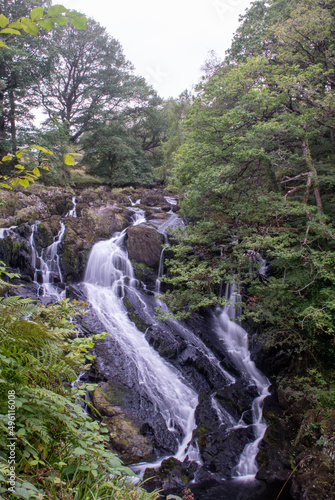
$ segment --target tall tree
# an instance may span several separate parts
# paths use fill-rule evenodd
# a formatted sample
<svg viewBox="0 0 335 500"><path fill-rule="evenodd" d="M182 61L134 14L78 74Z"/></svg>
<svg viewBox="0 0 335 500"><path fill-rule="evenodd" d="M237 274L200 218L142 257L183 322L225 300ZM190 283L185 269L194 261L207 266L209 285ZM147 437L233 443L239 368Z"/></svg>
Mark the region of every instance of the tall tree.
<svg viewBox="0 0 335 500"><path fill-rule="evenodd" d="M29 36L17 36L13 33L6 33L2 36L7 46L0 49L0 105L1 109L0 118L0 152L2 157L9 152L15 153L18 143L18 134L32 127L30 110L34 103L29 91L32 85L47 75L48 71L48 58L47 54L42 55L40 51L41 40L47 35L42 31L39 39ZM47 0L38 0L29 3L25 0L16 0L12 1L2 0L0 4L1 13L5 14L10 22L14 22L23 16L29 16L32 9L38 7L48 7L51 3Z"/></svg>
<svg viewBox="0 0 335 500"><path fill-rule="evenodd" d="M49 38L45 51L51 56L52 72L50 78L39 81L35 88L35 92L48 116L52 118L56 115L62 122L68 126L70 142L75 142L81 137L83 133L93 129L98 121L109 121L115 119L119 114L143 104L151 93L143 79L132 75L132 65L126 60L119 42L107 34L106 30L95 21L91 19L85 32L74 31L73 27L67 26L64 31L55 30Z"/></svg>
<svg viewBox="0 0 335 500"><path fill-rule="evenodd" d="M319 335L319 349L326 351L335 322L335 297L331 290L335 282L335 276L332 266L335 260L333 219L335 215L332 200L335 177L331 166L335 158L333 138L333 85L334 37L333 22L334 10L331 2L305 4L300 2L290 3L290 16L276 17L281 1L254 4L247 19L248 36L241 40L233 62L229 60L207 81L202 84L185 124L187 132L177 158L173 183L185 193L183 208L186 215L194 219L180 245L175 246L176 258L170 262L170 281L180 292L168 295L171 306L185 314L198 307L225 301L220 295L222 277L226 281L240 281L241 291L245 296L244 304L259 318L261 314L276 325L276 333L299 337L302 328L311 347ZM273 267L273 274L265 286L258 270L261 255L270 257ZM258 18L250 16L257 11L257 5L273 22L266 32L274 35L263 38L266 26L259 27Z"/></svg>

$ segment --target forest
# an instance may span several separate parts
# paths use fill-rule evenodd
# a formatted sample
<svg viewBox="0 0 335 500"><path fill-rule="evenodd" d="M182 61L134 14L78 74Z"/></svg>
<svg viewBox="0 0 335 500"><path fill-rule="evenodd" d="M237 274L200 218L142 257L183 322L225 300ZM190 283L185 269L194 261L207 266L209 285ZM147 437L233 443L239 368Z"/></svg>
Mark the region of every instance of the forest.
<svg viewBox="0 0 335 500"><path fill-rule="evenodd" d="M95 20L45 0L0 0L0 227L0 274L0 494L4 499L21 498L153 500L158 499L207 500L185 481L185 488L130 481L133 471L108 443L110 430L105 415L89 401L90 412L83 412L82 399L96 389L92 377L78 384L78 374L90 370L100 348L109 336L108 327L83 333L79 323L89 312L89 301L73 292L87 266L92 245L125 230L130 218L129 205L141 207L146 212L174 196L182 223L158 241L155 265L131 256L131 242L138 227L129 228L126 244L137 278L155 280L144 265L151 267L162 281L155 295L167 305L157 309L158 320L192 325L232 303L226 287L239 291L235 296L238 323L248 331L253 361L272 383L271 402L263 405L268 427L258 453L258 480L271 483L273 476L281 485L271 499L334 500L335 444L335 15L334 0L256 0L240 18L240 24L223 59L212 53L202 67L202 76L192 93L186 90L177 98L163 99L143 78L136 75L120 44ZM28 281L38 283L36 258L43 259L37 241L43 248L60 247L59 282L74 290L58 300L42 301L22 292ZM203 456L212 453L204 416L198 408L193 435ZM79 229L72 220L71 199L78 199L77 212L88 219ZM123 297L130 318L135 315L130 294ZM232 493L228 500L245 498L270 500L270 496L241 497ZM63 245L58 231L66 216L65 233ZM163 276L159 276L158 261L164 252ZM16 448L11 462L7 450L13 442ZM151 344L159 352L161 345L155 337ZM220 472L218 464L207 467L212 472ZM21 247L22 237L31 247Z"/></svg>

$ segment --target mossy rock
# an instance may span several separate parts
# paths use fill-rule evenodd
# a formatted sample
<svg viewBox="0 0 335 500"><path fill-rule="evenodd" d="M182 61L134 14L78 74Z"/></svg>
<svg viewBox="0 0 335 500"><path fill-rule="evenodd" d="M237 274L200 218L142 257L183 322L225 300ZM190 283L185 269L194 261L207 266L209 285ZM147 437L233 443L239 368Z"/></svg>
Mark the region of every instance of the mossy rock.
<svg viewBox="0 0 335 500"><path fill-rule="evenodd" d="M142 435L140 423L136 422L126 414L122 407L123 400L125 396L124 392L116 386L110 383L100 383L91 395L93 405L102 417L102 421L106 424L109 433L111 450L117 453L125 464L129 464L144 461L150 461L154 459L154 450L153 445L149 438Z"/></svg>
<svg viewBox="0 0 335 500"><path fill-rule="evenodd" d="M123 298L123 302L128 312L128 316L131 321L135 324L138 330L144 333L148 329L150 325L146 324L140 317L140 316L136 314L135 309L132 305L127 297L126 296Z"/></svg>
<svg viewBox="0 0 335 500"><path fill-rule="evenodd" d="M121 408L123 397L123 393L119 389L112 385L107 383L100 383L96 388L91 394L93 406L94 406L101 416L113 417L120 414L123 414L123 410Z"/></svg>

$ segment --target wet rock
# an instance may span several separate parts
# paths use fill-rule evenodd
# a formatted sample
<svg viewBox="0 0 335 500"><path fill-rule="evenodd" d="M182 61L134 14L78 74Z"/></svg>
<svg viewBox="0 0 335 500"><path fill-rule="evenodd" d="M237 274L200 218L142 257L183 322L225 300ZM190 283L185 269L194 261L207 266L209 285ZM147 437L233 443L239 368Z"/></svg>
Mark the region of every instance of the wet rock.
<svg viewBox="0 0 335 500"><path fill-rule="evenodd" d="M143 285L144 284L147 290L154 293L156 289L157 271L156 271L142 263L138 263L133 260L133 268L136 279Z"/></svg>
<svg viewBox="0 0 335 500"><path fill-rule="evenodd" d="M162 461L161 466L157 470L155 469L147 468L143 478L146 482L146 489L151 492L153 489L160 488L164 490L164 492L177 489L182 489L191 482L194 478L195 471L198 469L198 465L194 462L187 462L182 463L173 456Z"/></svg>
<svg viewBox="0 0 335 500"><path fill-rule="evenodd" d="M243 414L244 419L246 419L246 423L252 423L247 421L249 415L245 415L246 412L251 409L252 402L254 398L258 396L258 392L256 386L248 385L244 384L242 380L238 379L236 382L216 392L216 396L218 400L227 411L238 421Z"/></svg>
<svg viewBox="0 0 335 500"><path fill-rule="evenodd" d="M133 226L128 229L128 235L126 243L130 259L150 267L158 267L163 243L163 236L155 230L147 227L139 226Z"/></svg>
<svg viewBox="0 0 335 500"><path fill-rule="evenodd" d="M48 207L50 213L54 215L58 215L64 217L73 206L72 199L74 193L64 188L54 188L50 187L47 189L42 189L40 192L36 193L41 199Z"/></svg>
<svg viewBox="0 0 335 500"><path fill-rule="evenodd" d="M228 420L222 420L213 407L211 401L211 396L207 394L202 394L199 399L199 404L196 410L196 419L197 427L192 436L198 439L198 444L202 460L206 469L213 473L218 473L225 477L230 477L233 469L237 464L237 459L241 454L246 444L253 439L253 433L251 428L232 428L232 423Z"/></svg>
<svg viewBox="0 0 335 500"><path fill-rule="evenodd" d="M161 191L155 190L156 189L152 189L150 190L145 190L141 196L141 205L143 205L151 207L160 207L168 205Z"/></svg>
<svg viewBox="0 0 335 500"><path fill-rule="evenodd" d="M294 449L292 444L296 436L297 428L285 414L283 410L279 405L275 393L264 400L263 415L268 425L263 439L259 447L259 452L257 456L257 460L259 467L257 478L271 483L278 480L285 481L290 477L292 470L292 462Z"/></svg>
<svg viewBox="0 0 335 500"><path fill-rule="evenodd" d="M0 239L0 259L9 267L14 271L20 273L24 278L28 276L33 280L34 270L31 265L31 251L29 243L27 240L16 233L12 233L4 239Z"/></svg>
<svg viewBox="0 0 335 500"><path fill-rule="evenodd" d="M27 206L23 208L16 213L15 222L18 225L22 224L26 222L33 222L37 220L45 219L51 215L47 206L40 198L35 195L29 195L26 199Z"/></svg>
<svg viewBox="0 0 335 500"><path fill-rule="evenodd" d="M58 233L60 229L60 225L61 217L57 215L53 215L53 216L42 222L38 224L36 230L34 234L34 240L35 244L38 249L45 248L49 246L53 243L55 237Z"/></svg>
<svg viewBox="0 0 335 500"><path fill-rule="evenodd" d="M102 417L102 422L105 423L109 432L111 450L117 453L125 465L142 461L149 461L154 459L154 451L153 446L149 439L141 434L141 424L132 419L125 413L121 407L123 402L124 396L123 392L116 386L109 383L101 383L94 391L92 397L92 403Z"/></svg>

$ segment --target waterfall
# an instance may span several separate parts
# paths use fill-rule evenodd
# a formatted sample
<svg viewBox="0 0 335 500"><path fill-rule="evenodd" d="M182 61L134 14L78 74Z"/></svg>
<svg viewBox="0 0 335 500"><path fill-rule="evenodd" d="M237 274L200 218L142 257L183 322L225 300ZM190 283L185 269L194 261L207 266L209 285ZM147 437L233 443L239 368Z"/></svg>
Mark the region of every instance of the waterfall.
<svg viewBox="0 0 335 500"><path fill-rule="evenodd" d="M73 208L69 210L69 212L64 216L67 217L77 217L76 208L77 203L77 199L76 196L73 196L72 198Z"/></svg>
<svg viewBox="0 0 335 500"><path fill-rule="evenodd" d="M250 353L248 347L248 334L237 322L231 320L236 318L236 304L239 297L234 285L227 284L226 289L226 297L227 301L224 307L219 312L216 323L216 330L219 338L223 343L233 363L247 383L256 387L258 395L254 400L252 404L252 427L254 435L254 441L246 445L240 457L239 462L234 469L233 473L235 477L255 476L258 470L256 460L259 445L264 436L267 426L262 414L262 408L264 399L269 395L269 381L256 367L254 363L250 358ZM250 427L241 420L234 428L246 427Z"/></svg>
<svg viewBox="0 0 335 500"><path fill-rule="evenodd" d="M40 295L40 290L42 290L41 296L46 297L50 297L56 300L60 300L65 297L65 290L60 291L55 285L55 280L63 284L63 277L61 272L58 251L59 244L62 242L65 231L65 226L63 222L60 222L60 229L53 242L50 246L42 250L41 255L39 255L36 249L34 238L35 233L38 226L38 222L32 226L31 234L29 239L32 252L32 266L34 269L34 281L38 286L38 295ZM38 273L41 273L42 284L38 283ZM37 260L39 261L39 265L37 264Z"/></svg>
<svg viewBox="0 0 335 500"><path fill-rule="evenodd" d="M58 253L58 247L63 241L65 230L65 224L60 220L60 229L58 233L54 238L52 244L45 249L44 248L39 256L36 247L34 238L39 222L38 220L31 228L31 234L29 240L32 253L32 266L34 269L34 281L38 286L38 295L45 297L49 297L55 300L61 300L66 297L66 292L65 288L59 290L60 287L55 285L55 283L62 284L64 283L60 265L60 259ZM65 217L77 217L76 210L77 200L76 195L72 197L73 208L68 211ZM38 281L38 274L41 274L42 285ZM38 260L40 264L36 264Z"/></svg>
<svg viewBox="0 0 335 500"><path fill-rule="evenodd" d="M18 228L15 225L8 228L0 228L0 239L4 239L5 238L10 234L12 233L15 228Z"/></svg>
<svg viewBox="0 0 335 500"><path fill-rule="evenodd" d="M169 431L177 437L178 443L178 449L175 456L182 461L188 452L188 445L192 437L192 432L195 427L195 409L198 403L198 398L196 392L188 386L178 370L161 358L129 318L122 300L126 291L134 291L137 282L135 278L133 269L124 245L126 230L116 234L109 240L96 243L91 251L85 274L85 283L88 299L98 317L112 337L119 345L129 361L135 364L138 382L142 392L152 403L155 411L161 414ZM139 224L145 221L143 210L132 207L135 212L133 224Z"/></svg>
<svg viewBox="0 0 335 500"><path fill-rule="evenodd" d="M161 279L163 275L164 271L164 253L166 249L170 246L168 240L168 238L166 234L164 234L164 242L165 246L163 248L161 252L159 263L158 275L156 281L155 286L155 290L158 295L161 291Z"/></svg>

